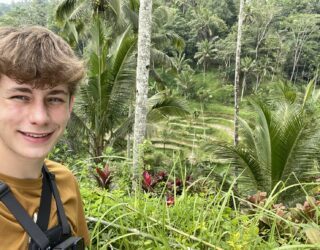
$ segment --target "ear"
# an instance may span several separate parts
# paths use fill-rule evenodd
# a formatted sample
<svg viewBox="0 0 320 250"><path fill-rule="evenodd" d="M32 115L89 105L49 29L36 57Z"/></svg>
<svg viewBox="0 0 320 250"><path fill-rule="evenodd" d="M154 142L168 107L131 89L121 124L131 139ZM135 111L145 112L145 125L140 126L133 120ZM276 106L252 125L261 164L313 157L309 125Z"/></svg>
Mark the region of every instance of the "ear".
<svg viewBox="0 0 320 250"><path fill-rule="evenodd" d="M71 97L70 95L69 106L69 113L71 114L73 107L75 99L75 97L73 94Z"/></svg>

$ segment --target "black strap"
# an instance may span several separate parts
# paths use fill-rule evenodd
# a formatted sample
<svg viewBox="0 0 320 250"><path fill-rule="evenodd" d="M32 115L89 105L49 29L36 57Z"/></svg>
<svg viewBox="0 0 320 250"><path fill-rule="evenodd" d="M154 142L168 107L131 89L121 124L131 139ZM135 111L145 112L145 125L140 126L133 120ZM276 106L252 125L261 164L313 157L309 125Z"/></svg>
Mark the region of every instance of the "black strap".
<svg viewBox="0 0 320 250"><path fill-rule="evenodd" d="M49 246L49 240L46 236L41 230L38 225L34 223L34 222L25 210L12 194L9 187L4 183L0 181L0 199L12 213L24 229L40 248L41 249L47 249Z"/></svg>
<svg viewBox="0 0 320 250"><path fill-rule="evenodd" d="M51 193L49 181L47 177L46 173L43 168L42 172L43 176L42 181L42 191L41 195L39 211L38 212L37 225L44 231L48 230L48 225L50 216L51 208L52 195Z"/></svg>
<svg viewBox="0 0 320 250"><path fill-rule="evenodd" d="M66 235L69 234L71 234L71 230L66 216L65 213L62 202L60 197L59 192L57 188L55 180L55 176L51 173L49 171L45 165L44 164L43 169L46 175L50 182L51 189L56 202L58 214L58 218L60 223L62 227L62 233Z"/></svg>

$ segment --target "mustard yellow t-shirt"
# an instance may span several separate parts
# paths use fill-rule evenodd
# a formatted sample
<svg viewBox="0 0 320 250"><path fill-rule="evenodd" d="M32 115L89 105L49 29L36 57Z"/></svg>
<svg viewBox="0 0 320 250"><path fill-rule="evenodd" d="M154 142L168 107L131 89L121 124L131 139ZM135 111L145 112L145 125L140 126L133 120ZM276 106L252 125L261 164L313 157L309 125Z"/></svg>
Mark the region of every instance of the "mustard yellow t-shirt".
<svg viewBox="0 0 320 250"><path fill-rule="evenodd" d="M87 246L89 243L89 235L83 209L82 201L80 195L79 188L76 180L71 171L62 165L52 161L46 160L45 163L51 173L55 174L56 178L55 179L65 211L68 220L71 227L72 233L74 235L84 237ZM20 179L0 174L0 180L6 183L10 188L13 194L32 218L33 218L39 209L42 186L42 177L35 179ZM0 250L24 250L28 248L29 237L20 224L16 220L14 216L1 201L0 204ZM50 217L48 228L49 229L57 225L58 223L56 204L54 199L52 199Z"/></svg>

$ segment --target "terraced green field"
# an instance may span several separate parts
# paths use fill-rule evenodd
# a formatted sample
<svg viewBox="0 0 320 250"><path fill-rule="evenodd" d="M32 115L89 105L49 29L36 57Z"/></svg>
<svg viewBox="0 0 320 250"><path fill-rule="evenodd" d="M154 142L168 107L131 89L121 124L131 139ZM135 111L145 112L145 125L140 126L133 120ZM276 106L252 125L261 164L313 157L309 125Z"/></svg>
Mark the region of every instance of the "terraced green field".
<svg viewBox="0 0 320 250"><path fill-rule="evenodd" d="M185 150L189 151L201 148L201 145L216 141L232 141L233 135L233 107L217 104L216 110L217 109L225 111L218 113L208 108L203 113L199 112L196 118L193 114L186 117L171 117L168 121L157 124L157 131L149 136L149 138L155 148L169 150Z"/></svg>
<svg viewBox="0 0 320 250"><path fill-rule="evenodd" d="M202 146L209 143L213 143L217 141L226 141L232 143L233 139L234 121L233 92L232 83L228 83L222 82L218 72L207 72L205 79L202 73L197 73L194 77L195 82L208 91L211 97L201 101L201 98L196 100L188 100L188 104L190 108L190 115L183 117L170 117L169 120L153 125L153 131L148 134L148 138L156 149L161 149L165 151L170 150L184 150L186 153L191 152L201 151ZM244 118L251 116L246 103L245 99L240 106L240 116Z"/></svg>

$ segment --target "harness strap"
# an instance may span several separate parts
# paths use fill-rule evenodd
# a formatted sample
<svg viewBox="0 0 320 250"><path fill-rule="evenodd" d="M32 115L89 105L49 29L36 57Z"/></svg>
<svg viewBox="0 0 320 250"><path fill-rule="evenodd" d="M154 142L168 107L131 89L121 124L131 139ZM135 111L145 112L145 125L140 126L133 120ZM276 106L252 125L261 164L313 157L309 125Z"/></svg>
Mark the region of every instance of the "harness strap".
<svg viewBox="0 0 320 250"><path fill-rule="evenodd" d="M28 214L21 205L12 194L10 188L4 183L0 181L0 199L12 213L24 229L40 248L41 249L50 249L49 244L49 240L46 235L42 232L38 225L34 223L34 222Z"/></svg>
<svg viewBox="0 0 320 250"><path fill-rule="evenodd" d="M52 196L48 179L46 175L46 173L43 168L42 171L42 175L43 173L42 182L42 190L40 202L40 205L38 213L37 224L41 229L42 231L46 231L48 229L49 217L50 219L51 206Z"/></svg>
<svg viewBox="0 0 320 250"><path fill-rule="evenodd" d="M51 189L56 202L58 213L59 216L58 217L60 223L62 227L62 233L66 235L71 234L71 230L66 216L65 213L62 202L60 197L59 192L56 185L55 179L55 175L49 172L49 171L45 165L44 164L43 168L50 182Z"/></svg>

